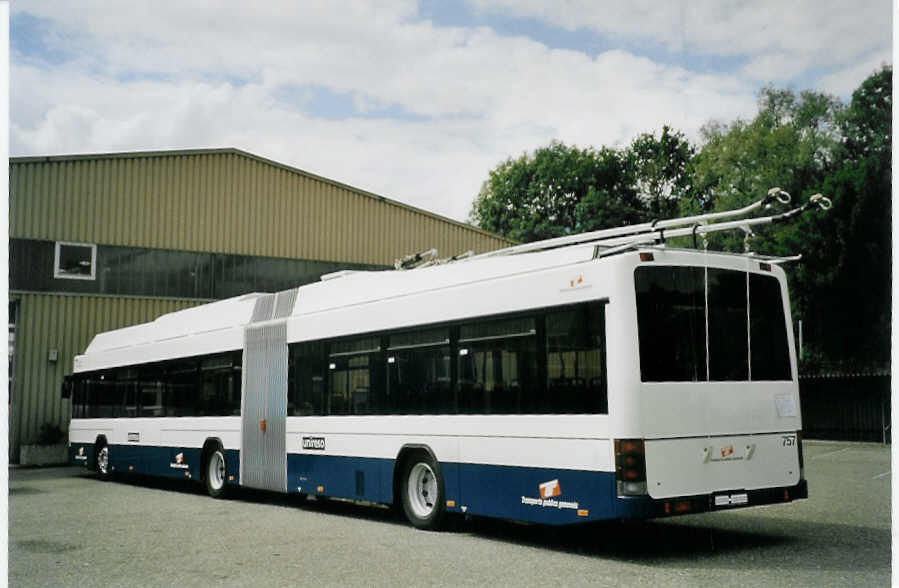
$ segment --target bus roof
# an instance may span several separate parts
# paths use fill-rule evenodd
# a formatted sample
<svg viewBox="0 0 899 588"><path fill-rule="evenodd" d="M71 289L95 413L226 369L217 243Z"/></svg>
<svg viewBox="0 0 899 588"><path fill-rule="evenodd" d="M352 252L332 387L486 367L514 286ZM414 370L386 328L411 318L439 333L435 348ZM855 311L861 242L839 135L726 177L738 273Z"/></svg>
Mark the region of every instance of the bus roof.
<svg viewBox="0 0 899 588"><path fill-rule="evenodd" d="M302 317L394 299L416 296L419 304L427 294L497 280L586 263L605 265L622 256L596 258L594 245L578 245L544 251L468 260L407 270L363 271L340 272L327 276L321 281L296 288L295 301L284 317ZM257 299L268 294L252 293L162 315L154 321L97 334L81 357L169 342L183 347L191 336L231 333L232 338L252 321ZM662 248L665 258L688 264L703 258L703 263L731 265L736 258L756 258L752 256ZM630 252L635 256L642 251L661 251L657 248L643 247ZM243 339L236 338L233 347L240 348Z"/></svg>

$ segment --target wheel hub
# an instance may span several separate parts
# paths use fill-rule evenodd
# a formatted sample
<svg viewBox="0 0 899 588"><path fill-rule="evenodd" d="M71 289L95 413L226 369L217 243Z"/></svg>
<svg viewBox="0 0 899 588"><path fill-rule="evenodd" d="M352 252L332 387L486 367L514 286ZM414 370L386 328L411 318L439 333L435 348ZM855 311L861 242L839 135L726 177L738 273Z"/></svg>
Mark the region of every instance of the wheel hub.
<svg viewBox="0 0 899 588"><path fill-rule="evenodd" d="M435 473L428 464L422 463L417 463L410 471L407 488L408 492L409 504L415 515L421 518L426 518L434 512L435 506L435 501L438 496L437 479Z"/></svg>
<svg viewBox="0 0 899 588"><path fill-rule="evenodd" d="M98 455L97 460L98 471L102 474L106 474L108 471L108 447L104 446L100 451Z"/></svg>
<svg viewBox="0 0 899 588"><path fill-rule="evenodd" d="M225 473L225 464L222 456L218 451L211 456L210 460L208 472L210 483L213 488L217 490L223 486Z"/></svg>

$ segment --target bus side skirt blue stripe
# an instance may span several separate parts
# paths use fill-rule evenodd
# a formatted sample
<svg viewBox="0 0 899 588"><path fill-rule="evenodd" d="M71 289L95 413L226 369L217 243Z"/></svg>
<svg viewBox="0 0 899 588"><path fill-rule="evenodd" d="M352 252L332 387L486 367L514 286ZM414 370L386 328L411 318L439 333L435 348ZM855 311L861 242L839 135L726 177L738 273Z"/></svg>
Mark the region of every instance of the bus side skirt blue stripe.
<svg viewBox="0 0 899 588"><path fill-rule="evenodd" d="M442 462L440 466L444 479L447 510L453 512L555 525L561 525L613 518L645 516L646 500L617 499L614 473L589 471ZM288 492L388 503L393 503L393 483L395 460L391 459L315 455L306 453L287 455ZM198 448L110 445L110 465L116 473L132 473L175 478L201 479L202 450ZM93 444L73 444L70 450L70 462L92 468L94 463ZM238 484L239 450L225 450L228 484ZM75 460L82 446L85 459ZM183 456L180 464L175 460L179 452ZM541 497L541 484L545 493Z"/></svg>

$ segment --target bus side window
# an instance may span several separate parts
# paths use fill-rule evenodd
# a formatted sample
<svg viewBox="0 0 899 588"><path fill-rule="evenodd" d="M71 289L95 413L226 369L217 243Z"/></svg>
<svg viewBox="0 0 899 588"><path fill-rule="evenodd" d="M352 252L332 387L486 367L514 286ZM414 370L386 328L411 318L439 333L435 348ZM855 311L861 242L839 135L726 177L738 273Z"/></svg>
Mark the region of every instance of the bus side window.
<svg viewBox="0 0 899 588"><path fill-rule="evenodd" d="M157 364L140 368L140 380L137 386L139 390L140 408L140 416L147 417L165 416L164 388L163 373L160 366Z"/></svg>
<svg viewBox="0 0 899 588"><path fill-rule="evenodd" d="M60 390L62 399L72 399L73 385L74 383L73 376L65 376Z"/></svg>
<svg viewBox="0 0 899 588"><path fill-rule="evenodd" d="M536 328L536 317L520 317L465 324L460 326L458 358L459 388L459 412L471 414L519 414L535 395L537 369Z"/></svg>
<svg viewBox="0 0 899 588"><path fill-rule="evenodd" d="M96 397L98 386L98 374L94 373L86 377L82 384L83 388L82 387L81 418L91 418L93 415L93 408L96 402Z"/></svg>
<svg viewBox="0 0 899 588"><path fill-rule="evenodd" d="M306 342L289 345L289 357L288 414L294 416L324 415L324 380L326 373L326 359L324 355L324 344L320 342Z"/></svg>
<svg viewBox="0 0 899 588"><path fill-rule="evenodd" d="M113 416L122 417L134 417L139 416L139 381L135 380L125 380L116 382L117 391L115 396L124 398L120 405L116 406Z"/></svg>
<svg viewBox="0 0 899 588"><path fill-rule="evenodd" d="M228 416L234 414L236 409L239 415L240 402L239 393L235 398L234 389L234 353L222 353L204 358L201 362L197 398L195 406L199 416ZM237 378L241 374L237 372Z"/></svg>
<svg viewBox="0 0 899 588"><path fill-rule="evenodd" d="M171 416L196 416L197 410L198 385L199 381L198 364L197 359L187 359L165 364L166 401L167 413Z"/></svg>
<svg viewBox="0 0 899 588"><path fill-rule="evenodd" d="M72 417L73 418L85 418L85 409L86 399L85 400L86 378L80 374L73 377Z"/></svg>
<svg viewBox="0 0 899 588"><path fill-rule="evenodd" d="M382 355L380 337L363 337L330 343L328 367L330 373L328 395L328 415L355 415L378 414L383 411L384 389L384 369L380 359Z"/></svg>
<svg viewBox="0 0 899 588"><path fill-rule="evenodd" d="M547 393L539 408L541 413L608 413L606 384L604 304L591 304L546 314L547 384Z"/></svg>
<svg viewBox="0 0 899 588"><path fill-rule="evenodd" d="M446 414L454 411L454 399L452 394L450 366L449 328L442 328L398 333L390 335L386 363L387 369L385 414Z"/></svg>
<svg viewBox="0 0 899 588"><path fill-rule="evenodd" d="M240 415L242 407L242 358L243 356L242 351L231 352L232 359L231 372L229 387L229 406L231 415Z"/></svg>
<svg viewBox="0 0 899 588"><path fill-rule="evenodd" d="M89 416L95 418L107 418L119 416L123 410L124 402L124 390L114 378L116 372L105 372L100 374L99 379L95 381L90 398Z"/></svg>

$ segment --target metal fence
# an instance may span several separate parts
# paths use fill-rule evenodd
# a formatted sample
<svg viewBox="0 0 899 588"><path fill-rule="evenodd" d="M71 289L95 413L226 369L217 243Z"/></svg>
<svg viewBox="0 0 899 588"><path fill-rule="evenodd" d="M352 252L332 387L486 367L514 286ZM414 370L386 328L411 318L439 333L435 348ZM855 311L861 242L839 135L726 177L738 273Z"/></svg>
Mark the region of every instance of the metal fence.
<svg viewBox="0 0 899 588"><path fill-rule="evenodd" d="M890 374L836 374L824 376L800 376L800 392L803 420L803 433L806 438L891 443L891 415Z"/></svg>

